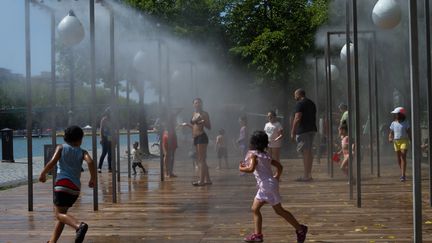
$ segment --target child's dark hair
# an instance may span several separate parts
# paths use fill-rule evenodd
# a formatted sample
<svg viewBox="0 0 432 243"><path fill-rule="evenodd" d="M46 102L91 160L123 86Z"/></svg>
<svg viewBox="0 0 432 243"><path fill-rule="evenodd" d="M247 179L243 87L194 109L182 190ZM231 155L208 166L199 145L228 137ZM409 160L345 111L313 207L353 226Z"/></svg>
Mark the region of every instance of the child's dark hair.
<svg viewBox="0 0 432 243"><path fill-rule="evenodd" d="M396 116L398 120L398 121L402 122L405 121L406 117L404 114L399 112L399 113L396 114Z"/></svg>
<svg viewBox="0 0 432 243"><path fill-rule="evenodd" d="M219 130L219 134L221 135L225 134L225 130L223 128Z"/></svg>
<svg viewBox="0 0 432 243"><path fill-rule="evenodd" d="M193 99L193 103L196 101L198 101L202 103L202 99L198 97L197 97Z"/></svg>
<svg viewBox="0 0 432 243"><path fill-rule="evenodd" d="M68 143L73 143L78 142L82 140L84 136L84 133L82 129L78 126L70 126L64 130L64 141Z"/></svg>
<svg viewBox="0 0 432 243"><path fill-rule="evenodd" d="M243 115L239 117L239 121L240 121L247 125L247 116L245 115Z"/></svg>
<svg viewBox="0 0 432 243"><path fill-rule="evenodd" d="M250 139L250 143L249 148L252 150L257 150L261 152L264 152L268 145L268 138L267 134L263 131L255 131L252 135Z"/></svg>
<svg viewBox="0 0 432 243"><path fill-rule="evenodd" d="M339 127L339 129L344 130L342 131L348 132L348 126L346 122L345 121L343 122L342 123Z"/></svg>
<svg viewBox="0 0 432 243"><path fill-rule="evenodd" d="M276 119L277 115L276 112L274 110L271 110L267 113L270 113L272 117L275 117Z"/></svg>

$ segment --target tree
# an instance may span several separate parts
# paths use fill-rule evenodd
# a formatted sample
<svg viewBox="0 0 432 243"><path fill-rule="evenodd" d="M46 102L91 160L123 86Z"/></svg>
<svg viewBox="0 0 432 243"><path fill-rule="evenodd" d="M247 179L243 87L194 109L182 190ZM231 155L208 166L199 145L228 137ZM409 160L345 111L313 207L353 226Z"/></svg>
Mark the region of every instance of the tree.
<svg viewBox="0 0 432 243"><path fill-rule="evenodd" d="M226 28L231 44L230 52L235 55L240 57L252 70L256 70L258 74L257 84L264 84L268 86L276 87L288 81L291 72L299 65L306 54L312 51L315 33L318 27L326 20L327 0L317 0L313 1L303 0L246 0L244 1L237 1L228 8L224 20ZM294 72L291 78L296 76Z"/></svg>
<svg viewBox="0 0 432 243"><path fill-rule="evenodd" d="M293 89L300 86L305 77L300 67L305 66L304 57L314 51L314 37L318 27L327 21L329 0L204 0L200 1L192 0L169 0L165 1L147 0L124 0L131 6L155 18L171 28L172 32L183 38L188 38L197 42L203 43L212 48L220 56L226 70L247 69L248 73L254 75L250 91L258 95L268 91L272 93L272 102L277 106L288 107L289 98ZM285 111L286 116L289 111Z"/></svg>

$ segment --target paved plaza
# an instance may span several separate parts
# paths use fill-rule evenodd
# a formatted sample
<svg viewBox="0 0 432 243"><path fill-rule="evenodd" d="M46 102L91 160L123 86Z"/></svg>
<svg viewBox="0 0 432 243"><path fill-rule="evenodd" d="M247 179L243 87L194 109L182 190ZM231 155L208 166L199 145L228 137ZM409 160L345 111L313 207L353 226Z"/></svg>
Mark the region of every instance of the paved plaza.
<svg viewBox="0 0 432 243"><path fill-rule="evenodd" d="M92 190L83 186L82 194L76 205L71 209L71 213L91 225L85 242L228 242L242 242L242 238L253 230L250 208L256 190L254 178L250 176L240 176L232 159L230 169L215 170L216 162L212 157L210 163L213 185L205 187L193 187L190 182L195 179L195 174L191 161L181 160L176 162L177 177L160 182L158 159L146 161L145 165L149 170L149 175L140 174L128 180L126 170L126 161L122 161L121 181L118 187L118 203L112 204L111 174L105 172L99 175L99 211L93 212L93 197ZM397 165L388 163L383 165L381 178L369 174L369 168L365 164L363 192L363 208L357 208L354 200L349 200L347 183L341 172L335 169L335 176L332 180L327 174L327 163L323 160L314 166L314 181L307 183L293 181L301 172L302 168L300 159L286 159L281 162L285 166L280 189L283 199L283 205L289 210L303 223L311 227L307 242L362 242L366 243L379 242L412 242L412 184L410 179L404 183L399 182ZM27 189L25 185L11 189L0 191L0 210L3 220L0 221L0 242L44 242L49 238L54 224L51 183L34 183L34 212L27 212ZM295 238L294 230L273 212L269 205L263 208L265 242L294 242ZM432 209L428 207L426 181L423 182L423 192L423 242L432 242ZM59 242L73 242L74 231L66 227ZM83 175L82 181L88 180L87 170ZM424 175L426 179L427 167Z"/></svg>

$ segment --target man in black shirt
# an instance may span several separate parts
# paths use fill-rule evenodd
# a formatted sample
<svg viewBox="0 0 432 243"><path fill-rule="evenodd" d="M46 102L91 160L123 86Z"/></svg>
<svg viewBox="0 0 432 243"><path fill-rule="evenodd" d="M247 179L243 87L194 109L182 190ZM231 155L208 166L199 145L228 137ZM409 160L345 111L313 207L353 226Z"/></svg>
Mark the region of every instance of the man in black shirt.
<svg viewBox="0 0 432 243"><path fill-rule="evenodd" d="M295 99L297 102L295 109L295 115L291 130L291 139L294 140L295 139L297 143L297 151L302 153L303 155L304 173L303 177L299 177L296 181L302 181L304 182L313 180L311 175L313 159L313 154L312 149L314 137L317 131L316 122L316 107L313 101L307 98L304 89L297 89L294 94Z"/></svg>

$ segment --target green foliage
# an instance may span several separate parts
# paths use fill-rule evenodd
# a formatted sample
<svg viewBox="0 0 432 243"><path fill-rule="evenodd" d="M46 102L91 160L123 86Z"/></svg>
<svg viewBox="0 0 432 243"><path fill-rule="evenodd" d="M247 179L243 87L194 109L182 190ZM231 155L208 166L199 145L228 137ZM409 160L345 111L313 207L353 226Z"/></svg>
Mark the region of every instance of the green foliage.
<svg viewBox="0 0 432 243"><path fill-rule="evenodd" d="M25 129L26 123L26 108L27 104L26 85L25 79L21 76L5 75L0 75L0 129L7 127L14 129ZM51 85L49 76L32 77L32 101L33 123L33 128L48 128L51 124L51 114L52 110L51 101ZM77 124L83 126L90 124L90 114L92 105L96 107L98 119L102 112L110 102L111 97L109 90L98 88L96 94L96 104L91 104L91 91L89 87L77 84L75 88L75 108L74 119ZM57 127L65 127L67 123L70 98L68 86L58 86L56 89L56 108L55 110ZM121 127L126 127L127 123L127 109L125 108L126 100L120 97L118 115L119 123ZM138 119L138 108L135 101L131 101L131 124L137 123ZM148 110L151 117L155 117L157 106L151 104L156 108Z"/></svg>
<svg viewBox="0 0 432 243"><path fill-rule="evenodd" d="M147 0L124 0L131 6L147 14L156 18L172 28L173 32L180 36L202 41L219 50L222 57L228 57L227 64L227 69L234 63L244 65L257 74L255 84L259 86L263 84L275 87L284 86L288 80L300 76L294 71L305 55L313 49L314 35L318 27L327 21L328 11L328 0L204 0L200 1L192 0L169 0L165 1Z"/></svg>
<svg viewBox="0 0 432 243"><path fill-rule="evenodd" d="M293 78L298 75L292 75L293 71L307 53L311 51L313 47L315 30L326 20L327 12L327 1L323 0L312 1L304 0L246 0L244 1L239 1L228 8L224 21L231 44L230 52L235 55L239 56L247 63L250 68L257 70L259 75L258 79L266 81L257 83L280 85L287 81L288 77Z"/></svg>
<svg viewBox="0 0 432 243"><path fill-rule="evenodd" d="M192 39L198 41L210 41L209 35L214 37L221 34L223 30L221 24L221 20L220 13L224 10L226 0L199 0L167 0L163 1L149 0L125 0L126 3L135 8L153 17L170 28L179 36Z"/></svg>

